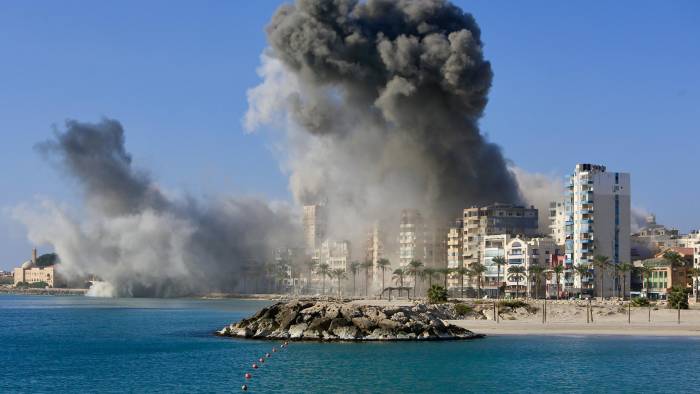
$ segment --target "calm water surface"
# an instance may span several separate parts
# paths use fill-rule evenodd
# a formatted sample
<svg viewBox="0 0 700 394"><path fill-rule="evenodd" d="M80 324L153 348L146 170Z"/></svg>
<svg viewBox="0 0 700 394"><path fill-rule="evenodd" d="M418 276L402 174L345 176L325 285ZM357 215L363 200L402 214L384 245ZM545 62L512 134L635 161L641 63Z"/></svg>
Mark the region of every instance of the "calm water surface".
<svg viewBox="0 0 700 394"><path fill-rule="evenodd" d="M303 393L308 392L420 392L506 392L511 393L566 392L596 393L611 392L700 392L700 340L691 338L593 337L558 336L494 337L468 342L335 344L293 343L285 352L277 353L260 370L252 371L248 366L271 348L273 342L236 340L216 337L211 333L225 324L250 314L268 303L259 301L219 300L94 299L82 297L2 296L0 300L0 393L173 392L200 393L239 392L246 370L254 373L249 392Z"/></svg>

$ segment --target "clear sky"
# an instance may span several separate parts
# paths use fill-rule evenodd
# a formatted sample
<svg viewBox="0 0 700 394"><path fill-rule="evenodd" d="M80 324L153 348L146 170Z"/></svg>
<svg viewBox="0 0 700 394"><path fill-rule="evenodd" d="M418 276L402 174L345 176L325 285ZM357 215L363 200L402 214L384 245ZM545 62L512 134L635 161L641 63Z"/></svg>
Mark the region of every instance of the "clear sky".
<svg viewBox="0 0 700 394"><path fill-rule="evenodd" d="M24 229L8 218L11 207L45 196L74 205L81 201L73 183L43 161L33 150L34 144L50 137L53 125L60 126L66 118L97 122L102 115L120 120L127 130L127 145L137 166L149 169L164 187L204 195L227 193L253 194L275 199L289 199L286 176L281 171L265 134L245 134L240 121L246 110L246 90L260 82L255 70L265 43L264 27L280 1L36 1L5 0L0 3L0 270L11 268L30 256ZM482 127L490 139L500 144L508 158L525 170L563 177L577 161L606 164L610 170L632 173L633 205L656 213L660 222L686 230L700 227L700 165L700 1L491 1L455 1L475 16L482 29L486 56L491 60L495 75L493 89Z"/></svg>

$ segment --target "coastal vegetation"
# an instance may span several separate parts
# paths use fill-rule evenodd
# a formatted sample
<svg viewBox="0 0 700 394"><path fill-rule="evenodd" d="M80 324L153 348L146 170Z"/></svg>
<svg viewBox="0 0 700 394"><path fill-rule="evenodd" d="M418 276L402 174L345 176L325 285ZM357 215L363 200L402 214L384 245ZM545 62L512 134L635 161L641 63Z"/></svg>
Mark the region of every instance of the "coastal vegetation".
<svg viewBox="0 0 700 394"><path fill-rule="evenodd" d="M40 282L34 282L30 283L24 282L20 282L14 287L21 288L27 288L42 289L50 286L49 285L48 283L43 281L38 281Z"/></svg>
<svg viewBox="0 0 700 394"><path fill-rule="evenodd" d="M668 295L668 302L667 307L673 309L689 309L688 296L691 290L687 288L683 288L676 286L671 289L671 291Z"/></svg>
<svg viewBox="0 0 700 394"><path fill-rule="evenodd" d="M448 298L448 294L447 290L443 287L438 285L432 285L428 291L427 297L430 304L442 303L447 302Z"/></svg>

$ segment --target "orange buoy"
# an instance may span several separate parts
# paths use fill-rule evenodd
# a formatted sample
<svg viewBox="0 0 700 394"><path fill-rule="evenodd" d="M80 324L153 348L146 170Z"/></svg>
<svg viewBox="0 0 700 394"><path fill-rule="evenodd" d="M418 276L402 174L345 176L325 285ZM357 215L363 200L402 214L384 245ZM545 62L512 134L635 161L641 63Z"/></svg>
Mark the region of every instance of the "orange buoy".
<svg viewBox="0 0 700 394"><path fill-rule="evenodd" d="M258 365L255 363L253 363L252 366L253 369L258 369Z"/></svg>
<svg viewBox="0 0 700 394"><path fill-rule="evenodd" d="M244 384L241 386L241 390L243 391L247 391L248 387L248 386Z"/></svg>
<svg viewBox="0 0 700 394"><path fill-rule="evenodd" d="M249 373L245 373L245 376L244 374L245 379L251 379L252 377L253 376Z"/></svg>

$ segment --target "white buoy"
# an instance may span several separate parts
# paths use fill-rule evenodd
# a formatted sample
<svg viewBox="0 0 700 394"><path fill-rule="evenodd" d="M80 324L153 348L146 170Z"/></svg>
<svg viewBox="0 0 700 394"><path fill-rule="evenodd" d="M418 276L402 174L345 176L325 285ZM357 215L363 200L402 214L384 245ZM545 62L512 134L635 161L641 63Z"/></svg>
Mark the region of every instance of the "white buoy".
<svg viewBox="0 0 700 394"><path fill-rule="evenodd" d="M243 391L247 391L248 387L246 384L244 384L241 386L241 390Z"/></svg>

